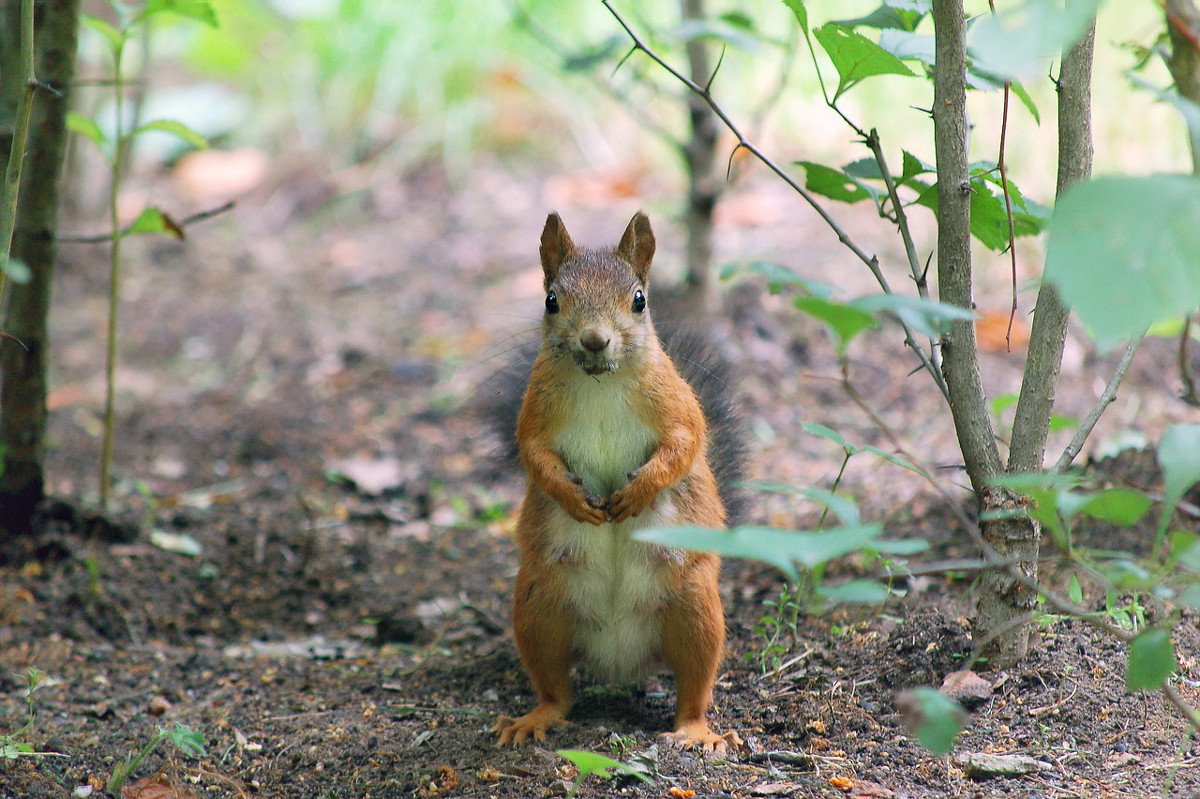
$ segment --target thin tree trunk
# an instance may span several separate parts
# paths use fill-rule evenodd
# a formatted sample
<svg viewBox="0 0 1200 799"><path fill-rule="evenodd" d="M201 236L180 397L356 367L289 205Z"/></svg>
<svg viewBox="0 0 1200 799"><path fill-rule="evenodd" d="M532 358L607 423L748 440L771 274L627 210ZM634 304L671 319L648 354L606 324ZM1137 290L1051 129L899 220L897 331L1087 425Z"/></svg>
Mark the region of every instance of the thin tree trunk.
<svg viewBox="0 0 1200 799"><path fill-rule="evenodd" d="M933 4L936 58L934 105L935 144L938 178L938 287L941 301L973 309L970 239L970 189L966 137L965 21L962 0L935 0ZM997 509L1018 507L1020 499L990 483L1003 470L980 376L974 326L971 321L958 321L942 339L943 369L950 396L950 406L964 462L981 514ZM1029 646L1029 613L1036 601L1035 594L1000 568L982 574L973 633L980 651L992 667L1005 667L1025 657ZM1029 576L1036 576L1039 533L1029 519L1011 518L980 522L985 541Z"/></svg>
<svg viewBox="0 0 1200 799"><path fill-rule="evenodd" d="M1166 0L1165 5L1168 32L1171 44L1171 53L1168 64L1180 95L1200 105L1200 11L1193 0ZM1194 174L1200 175L1200 129L1189 125L1189 136Z"/></svg>
<svg viewBox="0 0 1200 799"><path fill-rule="evenodd" d="M715 306L716 282L713 266L713 216L720 189L716 172L717 120L703 97L690 92L687 99L691 126L689 141L683 146L689 184L685 215L686 243L686 281L691 305L705 315L711 313ZM711 77L711 63L707 42L695 36L687 42L690 78L700 86L706 86ZM682 0L684 20L704 20L704 0Z"/></svg>
<svg viewBox="0 0 1200 799"><path fill-rule="evenodd" d="M48 348L48 314L54 262L58 189L65 148L68 95L75 64L79 0L41 0L36 11L37 78L43 85L36 94L11 256L25 263L32 275L28 283L11 285L3 330L20 339L26 348L6 340L0 347L0 510L0 532L9 535L30 534L33 514L44 497L44 442L46 422L46 383ZM6 31L13 30L19 15L18 1L5 0L3 25ZM0 154L7 160L12 142L12 129L6 124L0 134ZM6 52L0 59L0 64L7 64L7 49L16 45L7 34L0 43ZM4 109L8 108L10 86L5 85Z"/></svg>

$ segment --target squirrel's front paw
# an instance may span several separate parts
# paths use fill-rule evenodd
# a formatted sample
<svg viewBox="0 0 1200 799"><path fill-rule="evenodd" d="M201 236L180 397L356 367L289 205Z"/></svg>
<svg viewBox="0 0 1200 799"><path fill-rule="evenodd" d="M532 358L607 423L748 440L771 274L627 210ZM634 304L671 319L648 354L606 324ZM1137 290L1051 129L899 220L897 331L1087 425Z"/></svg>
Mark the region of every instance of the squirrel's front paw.
<svg viewBox="0 0 1200 799"><path fill-rule="evenodd" d="M578 522L598 525L609 521L609 505L599 496L583 488L582 479L572 474L569 481L576 486L576 490L564 498L560 498L560 504L570 517Z"/></svg>
<svg viewBox="0 0 1200 799"><path fill-rule="evenodd" d="M656 493L648 492L635 480L613 493L608 504L608 515L615 522L622 522L631 517L635 517L651 506Z"/></svg>

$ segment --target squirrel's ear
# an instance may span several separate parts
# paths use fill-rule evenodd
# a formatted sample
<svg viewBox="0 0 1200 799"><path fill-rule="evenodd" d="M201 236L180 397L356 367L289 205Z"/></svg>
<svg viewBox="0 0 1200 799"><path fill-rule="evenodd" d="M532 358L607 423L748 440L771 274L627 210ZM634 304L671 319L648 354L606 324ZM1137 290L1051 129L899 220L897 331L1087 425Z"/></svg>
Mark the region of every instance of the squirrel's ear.
<svg viewBox="0 0 1200 799"><path fill-rule="evenodd" d="M631 220L622 237L616 251L618 256L625 260L631 265L638 280L645 284L656 246L655 240L648 217L640 210Z"/></svg>
<svg viewBox="0 0 1200 799"><path fill-rule="evenodd" d="M547 289L557 275L563 262L577 251L559 215L554 211L547 218L540 242L540 255L545 277L545 282Z"/></svg>

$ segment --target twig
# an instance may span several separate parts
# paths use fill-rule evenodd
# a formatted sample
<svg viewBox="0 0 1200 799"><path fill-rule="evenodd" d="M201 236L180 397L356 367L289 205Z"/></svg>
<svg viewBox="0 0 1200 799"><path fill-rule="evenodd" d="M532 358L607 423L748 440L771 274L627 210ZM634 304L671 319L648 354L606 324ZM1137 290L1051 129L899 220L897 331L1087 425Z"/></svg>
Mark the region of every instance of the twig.
<svg viewBox="0 0 1200 799"><path fill-rule="evenodd" d="M1015 227L1009 183L1007 176L1006 159L1007 123L1008 125L1011 90L1011 82L1005 81L1003 88L1003 102L998 157L997 161L1005 207L1008 230L1008 247L1011 264L1011 281L1012 289L1010 314L1006 331L1006 348L1011 353L1011 335L1017 309L1017 258L1015 248ZM988 0L991 13L995 17L996 11L994 0Z"/></svg>
<svg viewBox="0 0 1200 799"><path fill-rule="evenodd" d="M1194 373L1191 367L1189 347L1192 325L1192 314L1187 314L1184 318L1183 328L1180 334L1177 357L1179 374L1182 384L1181 400L1192 406L1200 406L1200 396L1197 392Z"/></svg>
<svg viewBox="0 0 1200 799"><path fill-rule="evenodd" d="M1108 405L1113 402L1118 388L1128 370L1137 349L1145 335L1144 331L1130 341L1114 372L1091 411L1080 425L1075 434L1051 470L1051 473L1061 473L1067 468L1078 454Z"/></svg>
<svg viewBox="0 0 1200 799"><path fill-rule="evenodd" d="M230 201L214 208L193 214L175 223L178 228L185 228L191 225L225 213L236 207L236 201ZM104 234L65 236L57 236L56 241L63 243L85 244L110 242L114 239L111 233ZM132 225L121 231L121 236L129 235Z"/></svg>
<svg viewBox="0 0 1200 799"><path fill-rule="evenodd" d="M879 266L877 256L869 256L857 245L815 197L754 144L745 137L737 126L723 109L714 99L709 89L701 86L674 68L640 39L624 19L612 6L610 0L603 0L603 4L633 41L633 51L641 51L690 90L701 97L737 140L734 150L743 149L749 152L805 200L835 234L840 242L849 249L872 273L886 293L893 293ZM945 397L949 396L941 371L934 365L930 357L917 343L914 333L906 322L899 320L904 331L906 344L915 352Z"/></svg>

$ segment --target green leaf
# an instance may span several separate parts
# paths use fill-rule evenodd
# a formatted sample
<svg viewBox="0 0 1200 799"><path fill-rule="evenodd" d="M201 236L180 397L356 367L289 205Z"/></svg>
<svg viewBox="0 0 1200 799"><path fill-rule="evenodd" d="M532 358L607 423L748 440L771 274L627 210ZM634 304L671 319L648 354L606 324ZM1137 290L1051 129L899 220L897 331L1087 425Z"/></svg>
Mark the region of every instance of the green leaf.
<svg viewBox="0 0 1200 799"><path fill-rule="evenodd" d="M200 22L214 28L218 28L218 19L211 3L207 0L147 0L146 6L136 20L140 21L161 13L174 13Z"/></svg>
<svg viewBox="0 0 1200 799"><path fill-rule="evenodd" d="M999 394L992 401L992 411L994 415L998 417L1006 410L1010 407L1015 406L1019 398L1017 394L1013 393Z"/></svg>
<svg viewBox="0 0 1200 799"><path fill-rule="evenodd" d="M602 42L581 52L564 55L563 70L569 72L587 72L606 62L617 52L624 49L625 39L614 34Z"/></svg>
<svg viewBox="0 0 1200 799"><path fill-rule="evenodd" d="M762 41L755 32L736 27L718 18L719 19L696 19L686 20L679 24L666 38L684 42L696 39L707 39L719 41L750 52L762 51Z"/></svg>
<svg viewBox="0 0 1200 799"><path fill-rule="evenodd" d="M970 320L975 317L972 311L952 305L918 297L894 294L880 294L857 299L848 304L873 315L886 311L893 313L915 330L929 337L936 338L948 331L952 323L957 320Z"/></svg>
<svg viewBox="0 0 1200 799"><path fill-rule="evenodd" d="M904 31L913 31L931 7L931 3L904 3L892 2L883 4L865 16L852 19L836 20L837 24L849 27L865 26L880 29L896 29Z"/></svg>
<svg viewBox="0 0 1200 799"><path fill-rule="evenodd" d="M1200 303L1200 270L1197 266L1197 255L1200 251L1200 179L1181 175L1163 175L1148 177L1103 177L1071 187L1057 203L1050 225L1044 277L1057 285L1065 300L1091 330L1098 346L1105 350L1141 332L1155 322L1193 312Z"/></svg>
<svg viewBox="0 0 1200 799"><path fill-rule="evenodd" d="M819 597L836 602L842 602L856 604L882 604L892 595L887 587L872 580L859 579L833 586L818 585L815 591Z"/></svg>
<svg viewBox="0 0 1200 799"><path fill-rule="evenodd" d="M1049 432L1058 432L1064 430L1072 429L1078 426L1079 420L1074 417L1058 413L1052 413L1049 422Z"/></svg>
<svg viewBox="0 0 1200 799"><path fill-rule="evenodd" d="M10 258L5 261L0 261L0 273L6 274L9 280L21 285L27 284L32 279L32 273L28 266L22 261L14 258Z"/></svg>
<svg viewBox="0 0 1200 799"><path fill-rule="evenodd" d="M930 35L917 34L904 30L894 30L890 29L881 31L879 46L899 59L906 60L917 60L931 68L935 63L935 56L934 37Z"/></svg>
<svg viewBox="0 0 1200 799"><path fill-rule="evenodd" d="M1131 643L1126 678L1126 688L1130 691L1159 689L1178 665L1174 647L1171 641L1170 631L1162 628L1148 628L1138 635Z"/></svg>
<svg viewBox="0 0 1200 799"><path fill-rule="evenodd" d="M122 236L144 234L158 234L165 235L181 241L185 236L183 230L168 216L159 209L152 206L144 209L133 223L122 234Z"/></svg>
<svg viewBox="0 0 1200 799"><path fill-rule="evenodd" d="M67 115L67 129L73 133L84 136L93 142L107 158L110 144L109 139L94 120L70 110Z"/></svg>
<svg viewBox="0 0 1200 799"><path fill-rule="evenodd" d="M887 452L871 445L865 445L861 451L868 452L892 464L913 472L924 477L929 477L923 469L912 463L902 456Z"/></svg>
<svg viewBox="0 0 1200 799"><path fill-rule="evenodd" d="M1176 601L1180 604L1196 609L1200 609L1200 583L1192 583L1186 587L1182 593L1177 597Z"/></svg>
<svg viewBox="0 0 1200 799"><path fill-rule="evenodd" d="M205 740L202 734L181 723L176 722L174 728L168 732L160 728L160 733L164 733L179 750L187 755L195 757L202 757L206 754L205 745Z"/></svg>
<svg viewBox="0 0 1200 799"><path fill-rule="evenodd" d="M883 195L881 190L866 186L850 175L840 170L816 162L803 161L795 163L805 169L805 187L815 193L841 202L854 203Z"/></svg>
<svg viewBox="0 0 1200 799"><path fill-rule="evenodd" d="M127 32L118 29L107 22L90 14L80 14L80 21L82 25L102 35L107 41L111 51L115 52L123 48L127 38Z"/></svg>
<svg viewBox="0 0 1200 799"><path fill-rule="evenodd" d="M198 149L206 149L210 146L207 139L184 124L173 120L155 120L142 125L132 132L131 136L150 131L158 131L171 134Z"/></svg>
<svg viewBox="0 0 1200 799"><path fill-rule="evenodd" d="M793 301L797 309L824 322L834 336L836 351L843 356L848 345L853 338L865 330L876 328L880 325L874 315L845 303L840 303L813 297L801 297Z"/></svg>
<svg viewBox="0 0 1200 799"><path fill-rule="evenodd" d="M834 100L854 85L866 78L877 75L892 74L915 76L911 69L899 59L870 40L847 27L833 23L828 23L814 30L814 35L830 57L839 75L839 84L834 96Z"/></svg>
<svg viewBox="0 0 1200 799"><path fill-rule="evenodd" d="M650 785L655 785L654 780L641 771L608 757L592 752L580 750L558 750L557 754L574 764L579 772L576 782L577 787L589 774L605 779L610 779L618 773L634 777Z"/></svg>
<svg viewBox="0 0 1200 799"><path fill-rule="evenodd" d="M857 525L861 523L861 515L853 500L835 493L812 487L799 487L786 484L763 481L746 481L739 484L740 488L767 493L798 495L803 496L829 509L846 525Z"/></svg>
<svg viewBox="0 0 1200 799"><path fill-rule="evenodd" d="M999 252L1007 248L1009 240L1009 227L1005 202L999 187L982 174L971 179L970 224L972 235L991 250ZM1035 235L1043 229L1047 212L1043 207L1025 200L1010 181L1010 195L1013 201L1013 217L1014 233L1016 237ZM936 213L938 205L936 184L924 190L916 200L917 204L931 209Z"/></svg>
<svg viewBox="0 0 1200 799"><path fill-rule="evenodd" d="M918 742L936 756L943 756L951 750L958 734L962 728L962 708L955 702L934 689L926 687L915 688L912 693L918 701L923 723L916 729L915 736Z"/></svg>
<svg viewBox="0 0 1200 799"><path fill-rule="evenodd" d="M808 30L808 18L805 3L801 0L783 0L784 4L792 11L800 27L807 38Z"/></svg>
<svg viewBox="0 0 1200 799"><path fill-rule="evenodd" d="M861 450L848 444L844 438L836 431L824 425L818 423L806 422L802 422L802 427L808 432L813 435L824 438L833 442L839 446L850 451L850 454L855 454Z"/></svg>
<svg viewBox="0 0 1200 799"><path fill-rule="evenodd" d="M1026 0L1018 5L1006 8L997 14L983 14L972 26L968 36L969 51L976 62L981 62L986 70L1007 80L1038 79L1046 74L1048 62L1080 39L1095 16L1100 0L1049 0Z"/></svg>
<svg viewBox="0 0 1200 799"><path fill-rule="evenodd" d="M1036 123L1040 125L1040 115L1036 105L1031 96L1020 82L1010 82L1010 91L1017 96L1030 113Z"/></svg>
<svg viewBox="0 0 1200 799"><path fill-rule="evenodd" d="M760 275L767 279L770 293L778 295L784 288L799 287L810 295L827 298L832 295L834 288L830 285L806 279L783 264L765 261L753 261L746 264L729 264L722 268L721 279L727 280L740 271L744 271Z"/></svg>
<svg viewBox="0 0 1200 799"><path fill-rule="evenodd" d="M936 167L923 161L923 160L906 150L903 152L902 169L902 173L898 179L899 183L908 183L913 178L921 174L932 174L936 172Z"/></svg>
<svg viewBox="0 0 1200 799"><path fill-rule="evenodd" d="M1167 429L1158 447L1157 459L1164 476L1163 504L1159 524L1159 537L1165 531L1176 506L1190 487L1200 481L1200 424L1177 424Z"/></svg>
<svg viewBox="0 0 1200 799"><path fill-rule="evenodd" d="M1128 527L1134 525L1144 516L1151 506L1152 500L1141 491L1125 488L1106 490L1090 496L1079 506L1078 511L1086 515L1122 526Z"/></svg>
<svg viewBox="0 0 1200 799"><path fill-rule="evenodd" d="M1072 573L1069 583L1068 590L1068 597L1075 605L1082 605L1083 601L1083 593L1081 585L1076 574Z"/></svg>
<svg viewBox="0 0 1200 799"><path fill-rule="evenodd" d="M634 534L635 539L665 546L693 551L712 552L725 556L753 559L773 565L792 581L799 580L796 564L810 569L865 546L882 534L882 526L878 523L834 528L823 532L789 531L766 527L740 526L727 530L689 526L681 527L647 528Z"/></svg>

